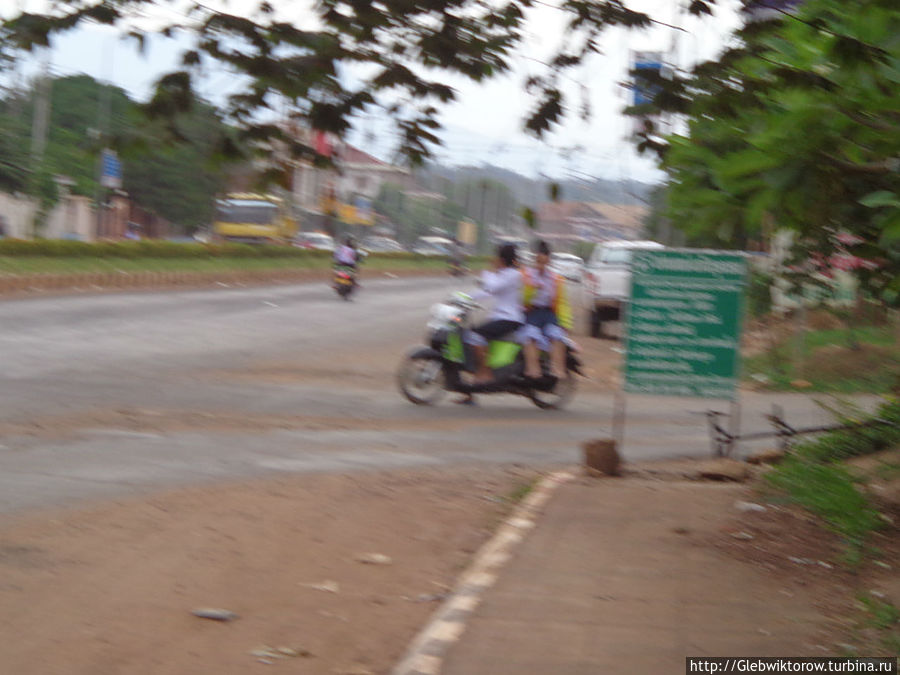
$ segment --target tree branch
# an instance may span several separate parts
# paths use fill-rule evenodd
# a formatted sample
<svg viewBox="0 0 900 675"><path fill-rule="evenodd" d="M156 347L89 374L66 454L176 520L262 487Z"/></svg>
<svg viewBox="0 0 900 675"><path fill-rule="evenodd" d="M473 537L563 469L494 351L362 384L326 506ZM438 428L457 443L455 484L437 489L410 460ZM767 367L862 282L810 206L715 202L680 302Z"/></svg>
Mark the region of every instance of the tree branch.
<svg viewBox="0 0 900 675"><path fill-rule="evenodd" d="M824 155L835 165L841 169L851 173L874 174L886 174L896 172L900 166L900 158L889 158L878 162L874 162L863 164L858 164L844 160L827 153Z"/></svg>
<svg viewBox="0 0 900 675"><path fill-rule="evenodd" d="M657 20L647 15L647 19L652 23L666 27L686 33L691 32L684 28ZM561 11L566 11L570 13L575 13L574 10L566 9L542 0L532 0L532 3Z"/></svg>

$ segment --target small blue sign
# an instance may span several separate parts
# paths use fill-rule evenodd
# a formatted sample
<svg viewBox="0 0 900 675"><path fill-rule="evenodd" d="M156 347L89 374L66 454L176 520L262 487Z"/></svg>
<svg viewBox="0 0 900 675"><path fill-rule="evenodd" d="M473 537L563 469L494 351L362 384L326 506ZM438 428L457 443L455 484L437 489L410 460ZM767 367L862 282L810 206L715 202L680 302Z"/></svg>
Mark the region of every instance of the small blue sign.
<svg viewBox="0 0 900 675"><path fill-rule="evenodd" d="M636 78L633 88L634 93L633 98L633 105L640 105L648 103L652 103L654 97L659 90L659 86L648 84L646 81ZM654 71L658 73L662 72L663 65L661 61L655 60L648 60L646 61L636 61L634 65L634 70L639 71Z"/></svg>
<svg viewBox="0 0 900 675"><path fill-rule="evenodd" d="M117 188L121 187L122 175L122 168L121 163L115 152L108 149L104 149L101 154L101 184L106 187Z"/></svg>

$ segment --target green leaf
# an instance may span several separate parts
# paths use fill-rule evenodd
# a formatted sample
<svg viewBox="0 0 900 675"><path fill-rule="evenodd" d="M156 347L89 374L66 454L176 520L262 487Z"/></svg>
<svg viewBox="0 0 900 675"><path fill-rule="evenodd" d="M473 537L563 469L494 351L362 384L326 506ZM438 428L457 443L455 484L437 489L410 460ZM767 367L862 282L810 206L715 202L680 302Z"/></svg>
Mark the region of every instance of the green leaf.
<svg viewBox="0 0 900 675"><path fill-rule="evenodd" d="M880 243L885 246L891 246L900 241L900 210L892 215L883 222L883 228Z"/></svg>
<svg viewBox="0 0 900 675"><path fill-rule="evenodd" d="M875 208L887 206L900 207L900 199L896 193L884 190L880 190L868 194L859 201L861 204L870 208Z"/></svg>

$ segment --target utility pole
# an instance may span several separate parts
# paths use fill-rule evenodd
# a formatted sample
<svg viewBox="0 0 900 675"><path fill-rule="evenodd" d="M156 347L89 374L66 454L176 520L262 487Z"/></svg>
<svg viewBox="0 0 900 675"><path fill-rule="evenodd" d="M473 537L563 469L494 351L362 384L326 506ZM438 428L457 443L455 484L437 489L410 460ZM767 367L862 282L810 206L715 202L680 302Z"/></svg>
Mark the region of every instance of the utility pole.
<svg viewBox="0 0 900 675"><path fill-rule="evenodd" d="M105 201L105 189L103 183L103 158L111 113L112 73L114 54L114 46L108 49L109 53L106 61L108 69L109 81L105 83L100 82L100 89L98 99L97 126L93 131L97 142L96 182L95 198L96 218L96 233L98 237L105 236L103 217L103 208Z"/></svg>
<svg viewBox="0 0 900 675"><path fill-rule="evenodd" d="M31 229L31 235L36 236L44 218L44 200L39 193L38 177L46 148L49 128L50 110L50 89L51 85L50 72L50 57L49 50L45 54L40 73L35 80L34 89L34 103L30 157L29 195L38 203L32 218Z"/></svg>
<svg viewBox="0 0 900 675"><path fill-rule="evenodd" d="M32 171L36 171L42 160L46 147L49 127L50 107L50 95L51 81L49 75L49 61L47 58L42 65L41 74L35 79L35 103L32 124L31 155Z"/></svg>

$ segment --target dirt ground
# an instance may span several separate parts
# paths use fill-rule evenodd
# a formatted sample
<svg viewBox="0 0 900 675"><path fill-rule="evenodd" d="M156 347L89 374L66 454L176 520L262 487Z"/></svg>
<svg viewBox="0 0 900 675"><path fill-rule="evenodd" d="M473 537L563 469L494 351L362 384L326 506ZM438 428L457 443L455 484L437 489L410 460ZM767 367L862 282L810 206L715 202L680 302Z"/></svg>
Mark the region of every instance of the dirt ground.
<svg viewBox="0 0 900 675"><path fill-rule="evenodd" d="M481 467L469 470L292 477L174 491L151 497L1 519L0 529L0 671L22 675L245 673L270 666L281 672L324 673L381 673L394 663L472 555L511 507L507 498L531 482L535 474L523 469ZM197 618L190 613L205 606L237 612L239 618L226 623ZM356 558L373 553L390 557L390 564L365 564ZM265 648L294 650L299 656L261 658Z"/></svg>
<svg viewBox="0 0 900 675"><path fill-rule="evenodd" d="M847 545L819 519L805 510L780 500L778 496L768 492L759 481L745 491L746 499L766 505L766 512L735 513L720 532L708 537L707 543L745 565L764 571L768 578L807 596L830 628L825 642L830 642L831 652L864 655L890 655L900 642L900 624L884 625L877 631L871 614L866 612L863 603L874 601L900 607L900 513L900 478L896 471L900 448L849 461L850 468L861 477L867 473L860 468L872 469L866 489L884 521L879 529L870 535L862 562L855 567L847 563ZM889 479L878 471L888 465L895 467Z"/></svg>
<svg viewBox="0 0 900 675"><path fill-rule="evenodd" d="M481 467L465 469L287 477L172 491L152 496L0 519L0 662L4 671L24 675L243 673L270 668L278 672L360 675L388 672L477 550L539 474L524 467ZM794 587L830 628L822 644L865 643L854 604L858 593L878 589L897 603L897 570L871 564L852 573L840 565L840 541L824 532L811 516L786 505L769 505L764 513L748 512L710 520L707 528L692 525L688 538L693 546L717 549L764 581L758 592L774 596ZM647 495L647 480L679 481L681 500L701 502L709 497L708 483L684 481L687 461L631 467L615 488ZM900 539L894 526L878 536L879 560L900 560ZM235 611L239 618L221 623L192 616L193 609L212 607ZM366 553L390 557L388 564L361 562ZM751 486L738 493L749 501L763 501Z"/></svg>

